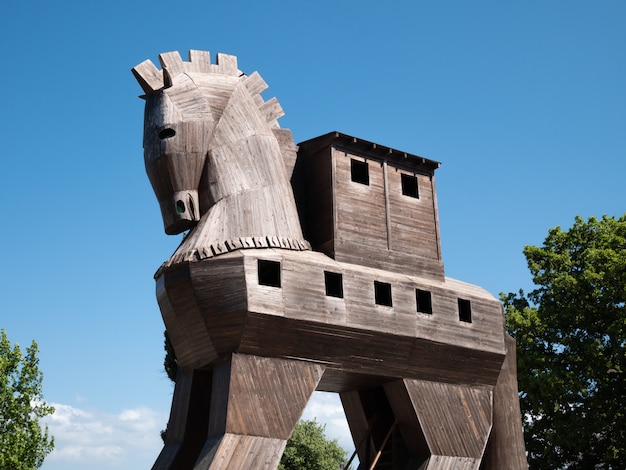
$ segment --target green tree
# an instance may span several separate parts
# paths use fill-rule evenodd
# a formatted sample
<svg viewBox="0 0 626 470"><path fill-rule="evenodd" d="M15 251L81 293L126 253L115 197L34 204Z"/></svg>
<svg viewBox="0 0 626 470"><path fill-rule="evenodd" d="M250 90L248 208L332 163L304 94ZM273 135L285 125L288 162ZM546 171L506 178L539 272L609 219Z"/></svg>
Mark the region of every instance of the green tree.
<svg viewBox="0 0 626 470"><path fill-rule="evenodd" d="M528 458L531 468L606 469L626 469L626 215L618 219L605 216L600 220L592 217L586 221L579 217L567 232L558 227L551 229L542 247L526 246L524 252L536 288L526 296L522 290L517 294L502 295L508 331L516 338L518 350L518 377Z"/></svg>
<svg viewBox="0 0 626 470"><path fill-rule="evenodd" d="M42 393L42 374L39 370L38 347L34 341L26 350L26 356L23 355L17 343L12 347L4 330L0 330L0 470L30 470L38 468L43 464L44 458L54 449L54 438L49 435L47 425L43 431L39 423L39 419L54 412L54 408L44 403Z"/></svg>
<svg viewBox="0 0 626 470"><path fill-rule="evenodd" d="M277 470L335 470L342 469L347 461L345 451L341 448L336 440L328 440L324 433L325 427L314 420L310 421L302 420L296 426L287 444Z"/></svg>

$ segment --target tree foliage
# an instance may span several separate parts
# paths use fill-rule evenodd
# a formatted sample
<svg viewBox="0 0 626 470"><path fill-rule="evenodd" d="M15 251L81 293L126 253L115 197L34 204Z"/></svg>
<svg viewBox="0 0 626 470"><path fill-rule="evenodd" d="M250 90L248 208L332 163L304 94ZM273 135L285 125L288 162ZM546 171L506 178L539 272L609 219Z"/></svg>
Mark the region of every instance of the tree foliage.
<svg viewBox="0 0 626 470"><path fill-rule="evenodd" d="M531 468L606 469L626 468L626 215L618 219L613 217L591 218L586 221L579 217L567 232L558 227L551 229L542 247L528 246L523 250L536 288L526 296L522 290L517 294L502 295L506 313L507 329L516 338L518 350L518 376L528 458Z"/></svg>
<svg viewBox="0 0 626 470"><path fill-rule="evenodd" d="M44 403L42 395L42 374L39 370L38 347L34 341L26 350L26 355L23 355L17 343L12 347L4 330L0 330L0 469L23 470L31 470L41 467L47 454L53 450L54 438L49 435L47 425L43 431L39 423L39 419L54 412L54 408Z"/></svg>
<svg viewBox="0 0 626 470"><path fill-rule="evenodd" d="M342 469L347 461L345 452L339 445L337 440L328 440L324 433L325 427L314 420L312 421L302 420L296 426L287 444L277 470L335 470Z"/></svg>

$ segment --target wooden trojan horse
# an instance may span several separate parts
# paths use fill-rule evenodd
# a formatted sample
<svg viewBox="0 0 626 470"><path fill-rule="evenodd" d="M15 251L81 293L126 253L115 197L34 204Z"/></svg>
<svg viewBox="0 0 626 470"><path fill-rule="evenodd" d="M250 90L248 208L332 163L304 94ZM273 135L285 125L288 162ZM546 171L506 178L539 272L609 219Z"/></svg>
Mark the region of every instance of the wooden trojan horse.
<svg viewBox="0 0 626 470"><path fill-rule="evenodd" d="M166 234L189 231L174 254L156 272L157 298L180 365L165 445L153 469L275 469L290 435L314 390L339 392L362 469L518 469L526 467L517 389L514 341L505 334L501 303L481 288L445 277L441 255L434 174L439 163L335 132L295 145L290 132L277 125L283 111L275 99L264 101L260 94L268 87L256 72L248 76L238 70L236 57L218 54L214 65L207 52L191 51L186 62L175 52L160 55L161 71L148 60L132 69L145 94L144 148L146 169L160 205Z"/></svg>

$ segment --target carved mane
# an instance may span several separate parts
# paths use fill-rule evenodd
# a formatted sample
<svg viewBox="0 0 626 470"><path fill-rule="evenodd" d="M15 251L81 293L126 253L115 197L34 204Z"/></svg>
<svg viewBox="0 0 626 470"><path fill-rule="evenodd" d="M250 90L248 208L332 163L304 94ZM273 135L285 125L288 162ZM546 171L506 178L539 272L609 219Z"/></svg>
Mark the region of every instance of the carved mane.
<svg viewBox="0 0 626 470"><path fill-rule="evenodd" d="M183 61L177 51L159 55L162 71L148 60L135 67L133 72L145 94L144 154L147 172L160 204L167 233L179 233L187 229L191 230L166 265L208 258L236 249L270 247L298 250L311 249L303 237L289 179L294 165L297 148L289 130L280 128L277 121L284 113L276 98L264 101L261 94L268 86L256 71L248 77L238 69L236 57L218 53L216 64L211 63L209 52L191 50L188 61Z"/></svg>

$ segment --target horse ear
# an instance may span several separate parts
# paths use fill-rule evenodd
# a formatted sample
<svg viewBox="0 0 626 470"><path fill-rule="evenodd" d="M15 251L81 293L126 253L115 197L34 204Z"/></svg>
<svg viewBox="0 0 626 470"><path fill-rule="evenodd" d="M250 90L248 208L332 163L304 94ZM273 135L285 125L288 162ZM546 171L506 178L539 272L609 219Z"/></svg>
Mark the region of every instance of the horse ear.
<svg viewBox="0 0 626 470"><path fill-rule="evenodd" d="M153 93L157 90L161 89L164 85L162 73L157 68L150 60L145 60L145 61L133 68L131 70L146 95Z"/></svg>

